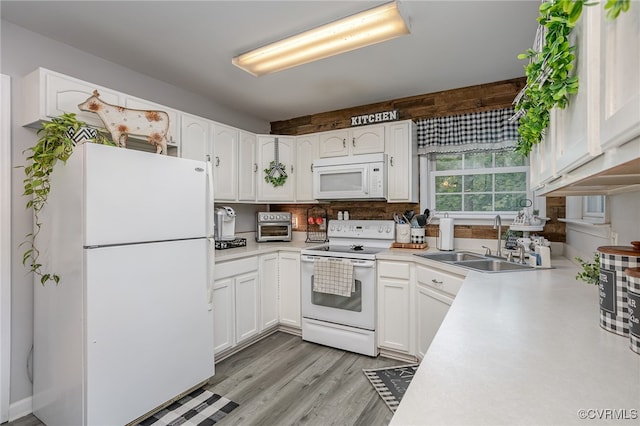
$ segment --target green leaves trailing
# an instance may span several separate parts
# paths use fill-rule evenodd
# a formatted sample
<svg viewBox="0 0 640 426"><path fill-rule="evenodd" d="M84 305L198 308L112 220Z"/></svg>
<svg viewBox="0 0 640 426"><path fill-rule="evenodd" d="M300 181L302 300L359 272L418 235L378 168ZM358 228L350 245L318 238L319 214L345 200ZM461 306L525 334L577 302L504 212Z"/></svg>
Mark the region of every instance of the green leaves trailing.
<svg viewBox="0 0 640 426"><path fill-rule="evenodd" d="M555 107L563 109L568 105L569 97L577 93L579 86L578 76L573 74L575 59L575 46L571 45L569 37L581 15L584 6L591 6L598 3L590 3L584 0L550 0L541 4L539 9L540 15L537 19L544 34L544 42L540 50L528 49L525 53L518 55L518 59L527 59L531 62L525 67L527 84L515 102L516 117L520 117L519 126L520 138L516 150L523 155L528 155L536 144L541 142L550 120L550 110ZM605 7L608 19L614 19L623 11L627 11L630 6L630 0L607 0Z"/></svg>
<svg viewBox="0 0 640 426"><path fill-rule="evenodd" d="M578 273L575 277L576 280L582 280L588 284L599 285L600 265L600 260L599 255L596 251L594 254L594 262L587 262L578 256L574 258L579 262L583 269L583 271Z"/></svg>
<svg viewBox="0 0 640 426"><path fill-rule="evenodd" d="M49 122L44 124L36 133L40 137L35 145L23 152L31 151L31 155L26 158L28 165L24 166L25 175L23 196L31 197L25 207L33 210L34 220L34 231L25 235L25 241L19 245L27 247L23 255L22 264L29 267L31 272L38 276L42 285L49 281L54 281L57 285L61 279L58 274L42 273L42 265L38 261L40 252L36 246L36 239L41 230L40 212L46 204L50 190L50 176L57 161L66 162L73 152L74 142L67 134L68 128L73 128L76 132L82 127L87 127L85 123L76 119L72 112L53 119ZM99 133L97 137L93 142L111 145L115 145Z"/></svg>

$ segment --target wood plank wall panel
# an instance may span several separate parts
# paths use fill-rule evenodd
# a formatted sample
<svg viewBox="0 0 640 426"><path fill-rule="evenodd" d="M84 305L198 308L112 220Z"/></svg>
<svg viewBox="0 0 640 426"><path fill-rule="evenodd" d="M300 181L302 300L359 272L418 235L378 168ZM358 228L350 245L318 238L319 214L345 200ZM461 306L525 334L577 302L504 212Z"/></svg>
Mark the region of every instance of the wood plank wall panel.
<svg viewBox="0 0 640 426"><path fill-rule="evenodd" d="M399 110L400 120L428 118L477 112L509 107L517 94L525 85L526 79L522 77L497 82L414 96L388 101L288 119L271 123L271 134L300 135L350 127L350 118L356 115L386 111L395 109ZM324 203L316 205L327 209L328 219L337 219L337 211L349 210L351 219L391 219L394 212L401 213L408 209L420 214L420 204L389 204L385 202L358 201L338 201L330 203ZM555 242L566 242L566 224L557 221L557 217L565 217L565 197L547 197L547 214L551 219L540 234ZM468 225L455 225L454 237L465 238L492 239L497 237L497 231L490 226ZM313 205L297 204L281 205L271 205L272 211L291 211L298 218L298 231L306 231L306 211ZM437 236L437 225L429 225L426 230L429 236Z"/></svg>

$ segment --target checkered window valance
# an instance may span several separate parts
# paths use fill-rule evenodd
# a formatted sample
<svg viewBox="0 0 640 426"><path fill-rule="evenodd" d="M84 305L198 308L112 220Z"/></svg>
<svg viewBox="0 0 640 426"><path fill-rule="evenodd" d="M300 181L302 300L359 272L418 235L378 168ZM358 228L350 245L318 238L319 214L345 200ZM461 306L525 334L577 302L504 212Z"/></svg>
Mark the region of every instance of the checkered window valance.
<svg viewBox="0 0 640 426"><path fill-rule="evenodd" d="M518 139L518 120L509 121L514 115L514 108L503 109L452 116L440 117L428 119L421 119L417 121L418 142L418 153L422 155L432 153L450 153L488 151L511 149L516 146Z"/></svg>

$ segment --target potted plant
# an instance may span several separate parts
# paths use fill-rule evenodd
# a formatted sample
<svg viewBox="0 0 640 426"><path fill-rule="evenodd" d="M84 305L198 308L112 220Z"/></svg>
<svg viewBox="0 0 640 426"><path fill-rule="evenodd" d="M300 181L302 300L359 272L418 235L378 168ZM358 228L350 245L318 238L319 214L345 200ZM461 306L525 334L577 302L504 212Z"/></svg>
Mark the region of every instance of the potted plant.
<svg viewBox="0 0 640 426"><path fill-rule="evenodd" d="M599 285L600 265L600 260L599 255L596 251L594 254L594 262L588 262L579 257L574 258L579 262L583 269L583 271L579 273L575 276L576 280L582 280L588 284Z"/></svg>
<svg viewBox="0 0 640 426"><path fill-rule="evenodd" d="M35 244L42 225L39 215L46 203L50 190L50 178L54 165L59 161L66 162L71 155L76 144L88 140L98 143L113 145L107 138L81 121L72 113L66 113L44 124L37 132L39 138L34 146L25 150L32 152L26 159L28 164L24 168L25 174L23 195L30 198L25 207L33 210L34 223L33 232L27 234L24 241L20 246L27 246L22 258L23 265L28 265L31 272L40 277L40 281L42 285L51 280L57 284L61 278L56 274L43 272L39 260L39 251ZM88 139L87 135L91 135L92 139Z"/></svg>

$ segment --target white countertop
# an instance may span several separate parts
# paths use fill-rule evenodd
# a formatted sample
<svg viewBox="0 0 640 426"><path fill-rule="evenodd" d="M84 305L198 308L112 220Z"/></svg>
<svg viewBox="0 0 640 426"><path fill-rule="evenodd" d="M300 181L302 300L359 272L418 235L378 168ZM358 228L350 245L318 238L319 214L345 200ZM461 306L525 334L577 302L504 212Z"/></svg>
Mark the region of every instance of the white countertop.
<svg viewBox="0 0 640 426"><path fill-rule="evenodd" d="M590 421L579 418L579 410L616 409L628 419L619 421L625 424L640 424L640 356L629 349L629 339L606 331L599 326L599 307L598 288L574 279L578 269L565 258L553 258L553 264L556 269L496 274L469 272L446 317L391 421L391 425L486 425L607 423L596 411L587 411Z"/></svg>
<svg viewBox="0 0 640 426"><path fill-rule="evenodd" d="M255 233L247 233L245 234L238 234L238 237L246 238L248 244L244 247L233 248L218 250L214 250L214 258L216 262L220 262L225 261L243 258L245 257L259 255L282 250L289 251L299 251L305 248L324 244L319 242L306 243L301 235L294 235L293 241L289 242L255 242Z"/></svg>

